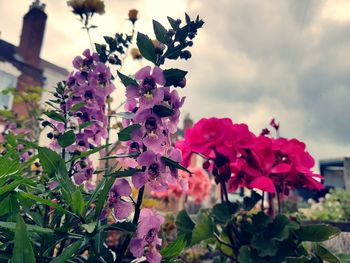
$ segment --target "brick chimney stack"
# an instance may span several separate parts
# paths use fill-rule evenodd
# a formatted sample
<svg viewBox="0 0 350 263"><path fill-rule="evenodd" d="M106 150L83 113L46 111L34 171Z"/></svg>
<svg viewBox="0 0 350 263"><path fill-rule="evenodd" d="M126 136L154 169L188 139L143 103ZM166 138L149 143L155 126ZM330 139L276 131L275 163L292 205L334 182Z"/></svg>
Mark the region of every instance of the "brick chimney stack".
<svg viewBox="0 0 350 263"><path fill-rule="evenodd" d="M30 7L28 11L23 18L23 23L21 35L20 42L18 49L19 54L25 62L38 69L40 62L40 53L43 42L44 35L47 16L44 10L46 5L37 0L35 0Z"/></svg>

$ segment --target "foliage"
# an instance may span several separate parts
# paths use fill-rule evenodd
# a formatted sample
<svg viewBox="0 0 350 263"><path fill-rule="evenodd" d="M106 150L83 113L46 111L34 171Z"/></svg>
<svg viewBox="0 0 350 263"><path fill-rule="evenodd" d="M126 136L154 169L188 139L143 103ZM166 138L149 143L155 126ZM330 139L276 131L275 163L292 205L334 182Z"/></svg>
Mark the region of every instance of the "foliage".
<svg viewBox="0 0 350 263"><path fill-rule="evenodd" d="M312 200L308 200L307 207L299 208L299 215L303 218L310 220L322 220L326 221L327 220L347 222L350 221L350 202L349 204L350 196L350 191L342 189L331 189L329 193L327 193L325 197L318 200L318 202Z"/></svg>
<svg viewBox="0 0 350 263"><path fill-rule="evenodd" d="M178 215L176 221L178 236L169 246L174 247L174 250L166 249L162 250L164 257L171 258L176 258L178 255L173 251L182 251L192 246L199 244L219 250L233 262L320 262L332 258L333 262L341 262L337 256L318 243L329 239L339 234L339 230L329 225L317 225L303 226L298 220L288 218L284 215L278 215L274 218L262 212L254 213L244 209L244 203L239 203L223 202L215 205L212 209L203 210L197 215L190 217L185 210L181 211ZM315 242L313 247L307 250L306 241ZM185 238L186 242L182 242Z"/></svg>

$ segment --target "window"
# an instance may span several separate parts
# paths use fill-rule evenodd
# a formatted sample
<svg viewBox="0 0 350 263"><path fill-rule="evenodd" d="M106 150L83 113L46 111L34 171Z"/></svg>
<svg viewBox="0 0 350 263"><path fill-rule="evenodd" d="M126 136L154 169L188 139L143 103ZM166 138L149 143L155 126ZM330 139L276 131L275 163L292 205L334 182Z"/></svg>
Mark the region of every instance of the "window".
<svg viewBox="0 0 350 263"><path fill-rule="evenodd" d="M12 87L16 87L17 77L13 75L6 72L0 70L0 109L4 109L5 108L10 109L12 105L12 101L13 97L11 94L2 94L2 90L3 91L8 88Z"/></svg>

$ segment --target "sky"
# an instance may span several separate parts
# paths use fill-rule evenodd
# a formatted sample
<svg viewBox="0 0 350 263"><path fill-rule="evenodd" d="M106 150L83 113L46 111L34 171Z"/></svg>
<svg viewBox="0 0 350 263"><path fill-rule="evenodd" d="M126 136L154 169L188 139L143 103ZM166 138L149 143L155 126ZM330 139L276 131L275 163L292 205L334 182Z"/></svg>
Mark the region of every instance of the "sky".
<svg viewBox="0 0 350 263"><path fill-rule="evenodd" d="M99 27L92 32L94 42L101 43L103 35L112 35L117 32L129 32L131 28L126 18L129 9L135 8L139 10L140 16L136 30L152 35L152 18L166 25L166 16L183 18L184 11L193 16L199 14L205 22L192 48L192 59L188 61L180 61L165 65L165 67L174 66L188 70L187 87L179 92L187 98L182 115L188 114L196 121L203 117L229 117L239 123L247 123L254 132L258 133L267 126L271 118L275 117L281 123L281 135L290 138L297 138L305 142L312 155L317 159L323 159L350 156L350 0L344 0L213 0L105 0L106 14L94 17L93 23ZM88 38L77 18L70 12L65 0L42 0L47 6L48 19L42 53L43 58L71 70L71 60L89 46ZM23 15L28 11L31 0L0 0L0 24L1 38L14 44L18 45ZM123 72L131 75L147 62L137 63L127 59ZM118 82L115 104L122 100L124 89Z"/></svg>

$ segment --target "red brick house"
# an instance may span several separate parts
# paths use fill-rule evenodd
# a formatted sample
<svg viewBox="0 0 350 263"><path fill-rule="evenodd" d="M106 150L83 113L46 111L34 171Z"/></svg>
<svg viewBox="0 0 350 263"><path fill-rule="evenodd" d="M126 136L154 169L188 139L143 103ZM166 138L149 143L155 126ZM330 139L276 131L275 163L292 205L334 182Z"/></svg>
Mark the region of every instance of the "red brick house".
<svg viewBox="0 0 350 263"><path fill-rule="evenodd" d="M18 47L4 40L0 39L0 90L10 87L15 87L19 90L27 89L25 87L42 87L50 90L54 87L56 83L66 78L68 74L67 70L45 60L40 57L44 36L47 17L45 10L45 5L36 0L31 5L28 12L24 15L20 43ZM20 103L13 103L13 98L9 95L0 95L0 108L5 107L12 110L20 115L26 115L26 108Z"/></svg>

